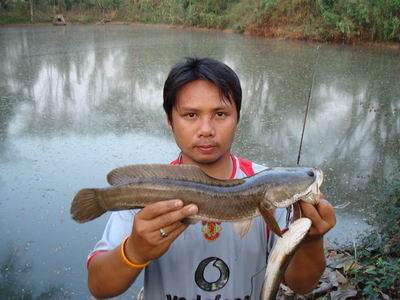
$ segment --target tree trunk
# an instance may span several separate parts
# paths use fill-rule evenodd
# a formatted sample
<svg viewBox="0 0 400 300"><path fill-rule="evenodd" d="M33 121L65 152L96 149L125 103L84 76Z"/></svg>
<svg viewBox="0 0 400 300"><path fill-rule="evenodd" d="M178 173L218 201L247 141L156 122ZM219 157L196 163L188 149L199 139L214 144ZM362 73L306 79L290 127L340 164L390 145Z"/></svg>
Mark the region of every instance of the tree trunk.
<svg viewBox="0 0 400 300"><path fill-rule="evenodd" d="M30 0L30 18L32 24L33 22L33 0Z"/></svg>
<svg viewBox="0 0 400 300"><path fill-rule="evenodd" d="M65 10L65 4L64 0L58 0L58 12L59 14L63 14Z"/></svg>

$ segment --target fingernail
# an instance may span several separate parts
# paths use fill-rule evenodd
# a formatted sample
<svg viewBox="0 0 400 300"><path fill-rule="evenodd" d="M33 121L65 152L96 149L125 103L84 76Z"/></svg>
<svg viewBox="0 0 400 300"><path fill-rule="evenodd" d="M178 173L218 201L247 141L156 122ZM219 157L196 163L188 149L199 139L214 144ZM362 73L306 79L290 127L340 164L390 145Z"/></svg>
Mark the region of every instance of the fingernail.
<svg viewBox="0 0 400 300"><path fill-rule="evenodd" d="M197 206L192 204L193 205L189 205L188 208L188 212L191 213L197 213L198 209Z"/></svg>
<svg viewBox="0 0 400 300"><path fill-rule="evenodd" d="M181 200L176 200L174 204L176 208L182 207L183 203Z"/></svg>

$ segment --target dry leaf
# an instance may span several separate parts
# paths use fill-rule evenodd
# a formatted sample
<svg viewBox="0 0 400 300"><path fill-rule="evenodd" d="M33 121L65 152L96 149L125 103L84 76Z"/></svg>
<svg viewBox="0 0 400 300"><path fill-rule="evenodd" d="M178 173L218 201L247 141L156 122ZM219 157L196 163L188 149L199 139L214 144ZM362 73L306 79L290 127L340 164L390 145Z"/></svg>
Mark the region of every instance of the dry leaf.
<svg viewBox="0 0 400 300"><path fill-rule="evenodd" d="M338 291L332 291L330 294L331 300L345 300L349 298L356 297L357 293L357 291L355 290L342 290Z"/></svg>
<svg viewBox="0 0 400 300"><path fill-rule="evenodd" d="M381 296L382 296L383 300L390 300L390 296L389 296L386 294L382 292L380 292Z"/></svg>
<svg viewBox="0 0 400 300"><path fill-rule="evenodd" d="M341 287L345 286L346 284L347 286L348 280L343 274L336 270L335 273L337 282L339 283Z"/></svg>

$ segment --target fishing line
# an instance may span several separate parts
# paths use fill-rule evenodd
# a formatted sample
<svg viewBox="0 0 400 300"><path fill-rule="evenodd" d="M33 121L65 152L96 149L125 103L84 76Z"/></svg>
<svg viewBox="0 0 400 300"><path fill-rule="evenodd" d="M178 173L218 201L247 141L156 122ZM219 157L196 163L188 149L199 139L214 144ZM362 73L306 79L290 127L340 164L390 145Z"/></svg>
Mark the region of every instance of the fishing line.
<svg viewBox="0 0 400 300"><path fill-rule="evenodd" d="M251 281L251 288L250 295L249 293L250 299L251 299L253 292L254 288L253 284L254 284L253 282L254 278L267 268L267 264L264 265L266 266L264 266L258 271L253 275L252 274ZM265 281L265 278L264 279Z"/></svg>
<svg viewBox="0 0 400 300"><path fill-rule="evenodd" d="M318 45L316 50L317 54L316 59L314 63L312 77L312 81L309 92L308 100L307 102L305 115L303 125L301 136L297 160L297 165L299 165L301 154L302 147L306 122L308 114L313 88L314 83L315 79L315 70L318 60L319 55L319 51L320 45Z"/></svg>

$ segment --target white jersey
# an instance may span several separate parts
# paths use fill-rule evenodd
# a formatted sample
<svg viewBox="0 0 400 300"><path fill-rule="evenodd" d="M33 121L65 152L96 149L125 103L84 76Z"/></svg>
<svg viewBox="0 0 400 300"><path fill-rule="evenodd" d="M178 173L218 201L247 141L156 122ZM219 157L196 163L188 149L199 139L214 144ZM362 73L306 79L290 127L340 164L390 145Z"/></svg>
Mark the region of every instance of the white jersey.
<svg viewBox="0 0 400 300"><path fill-rule="evenodd" d="M258 299L261 291L268 254L272 248L276 238L275 234L270 234L262 217L253 218L250 230L242 240L230 222L200 222L187 228L172 244L168 251L161 257L153 261L145 268L144 281L144 299L149 300L165 299L170 300L242 300ZM97 244L89 257L88 262L97 252L111 250L119 246L124 238L130 234L136 210L132 210L112 212L101 240ZM242 178L264 169L266 167L232 156L234 168L231 178ZM286 209L275 209L274 214L276 219L282 228L286 219Z"/></svg>

